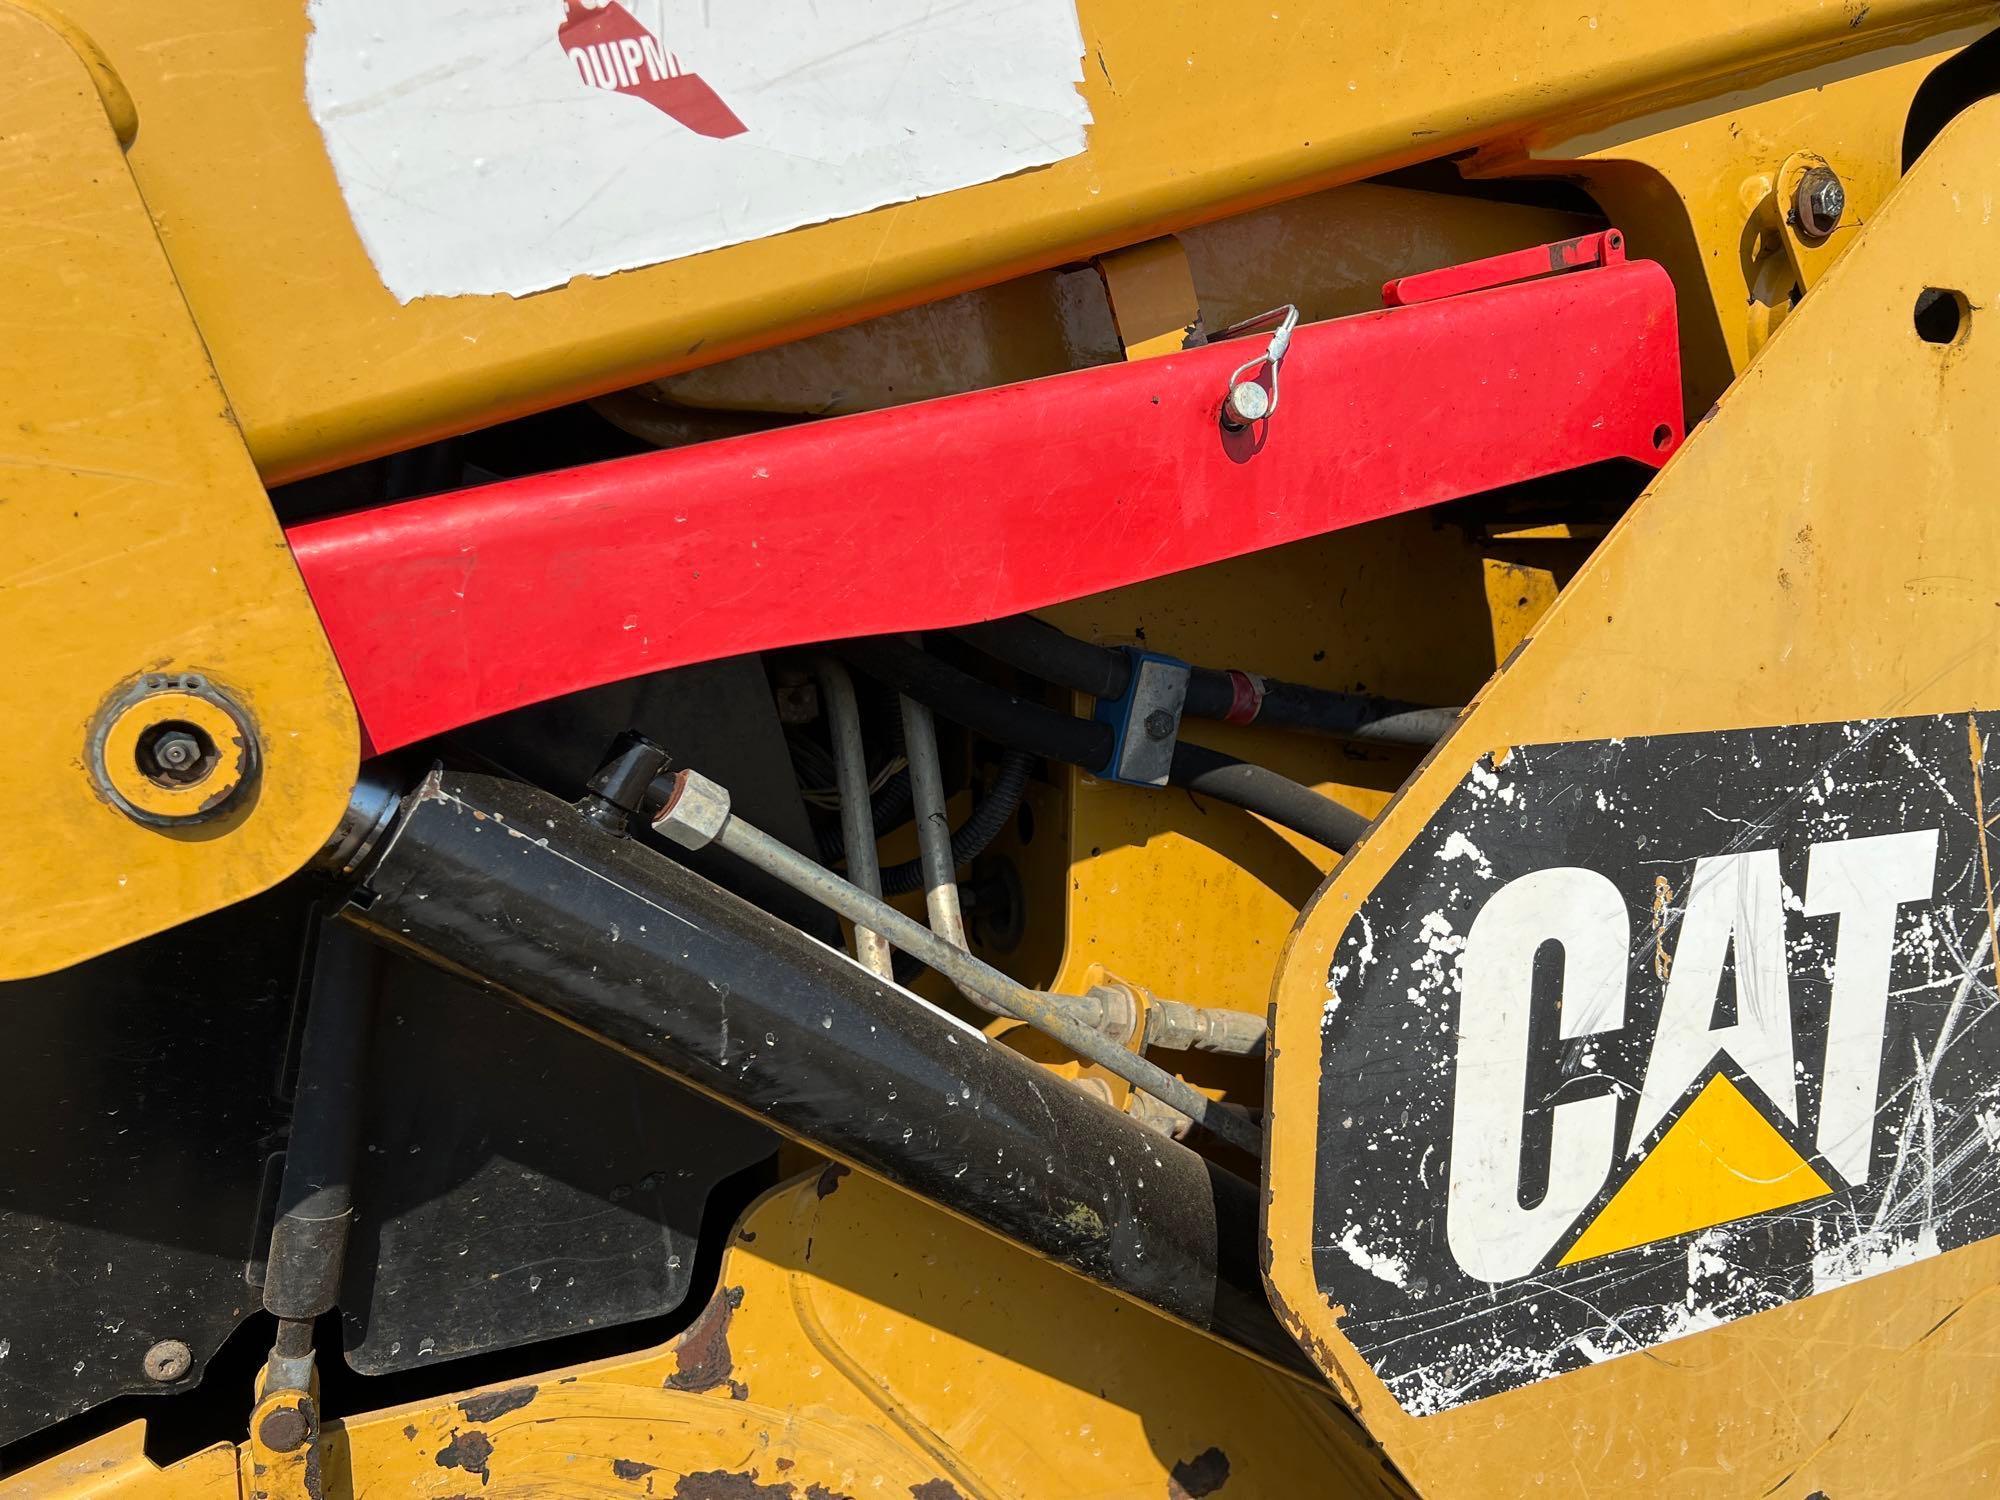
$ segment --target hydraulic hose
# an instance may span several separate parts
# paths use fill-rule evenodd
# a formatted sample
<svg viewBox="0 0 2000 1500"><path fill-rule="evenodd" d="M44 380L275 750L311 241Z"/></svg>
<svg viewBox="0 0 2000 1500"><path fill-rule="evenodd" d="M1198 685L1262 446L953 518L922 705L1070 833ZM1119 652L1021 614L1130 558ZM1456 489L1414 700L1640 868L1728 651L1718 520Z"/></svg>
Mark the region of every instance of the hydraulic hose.
<svg viewBox="0 0 2000 1500"><path fill-rule="evenodd" d="M1292 829L1337 852L1344 852L1362 837L1369 820L1304 785L1261 766L1245 762L1208 748L1183 741L1176 747L1170 779L1173 784L1260 815L1281 826Z"/></svg>
<svg viewBox="0 0 2000 1500"><path fill-rule="evenodd" d="M1096 771L1111 759L1113 732L1109 726L1050 709L978 680L898 639L877 638L840 643L832 649L853 665L986 738L1054 760ZM1169 783L1252 811L1340 853L1349 848L1368 824L1365 819L1311 789L1271 771L1184 741L1175 748Z"/></svg>
<svg viewBox="0 0 2000 1500"><path fill-rule="evenodd" d="M1427 747L1441 739L1456 719L1457 709L1436 708L1370 695L1332 691L1236 671L1193 666L1183 713L1206 719L1312 731L1367 742ZM1029 615L961 628L953 632L980 651L1034 677L1098 698L1119 698L1129 686L1130 662L1123 652L1078 640Z"/></svg>
<svg viewBox="0 0 2000 1500"><path fill-rule="evenodd" d="M966 821L951 833L951 850L955 866L967 865L984 853L1020 806L1036 756L1026 751L1010 750L1005 753L992 789L979 801ZM924 878L920 858L884 868L881 872L882 894L893 897L920 889Z"/></svg>

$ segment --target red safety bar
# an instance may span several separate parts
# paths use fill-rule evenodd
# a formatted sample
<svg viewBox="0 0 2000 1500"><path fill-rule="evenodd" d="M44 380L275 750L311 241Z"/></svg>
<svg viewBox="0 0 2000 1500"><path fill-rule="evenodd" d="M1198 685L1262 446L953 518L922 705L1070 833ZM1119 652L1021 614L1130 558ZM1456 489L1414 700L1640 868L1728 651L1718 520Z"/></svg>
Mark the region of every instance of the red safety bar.
<svg viewBox="0 0 2000 1500"><path fill-rule="evenodd" d="M380 752L528 703L665 668L806 642L961 625L1018 613L1608 458L1659 465L1683 437L1673 286L1657 264L1621 261L1554 276L1547 247L1530 255L1538 277L1299 328L1282 366L1281 403L1271 418L1234 433L1218 420L1230 373L1263 349L1261 335L1156 358L433 496L298 526L288 536L357 704L372 748Z"/></svg>
<svg viewBox="0 0 2000 1500"><path fill-rule="evenodd" d="M1564 272L1619 263L1626 259L1623 232L1614 229L1391 280L1383 286L1383 300L1387 307L1407 306Z"/></svg>

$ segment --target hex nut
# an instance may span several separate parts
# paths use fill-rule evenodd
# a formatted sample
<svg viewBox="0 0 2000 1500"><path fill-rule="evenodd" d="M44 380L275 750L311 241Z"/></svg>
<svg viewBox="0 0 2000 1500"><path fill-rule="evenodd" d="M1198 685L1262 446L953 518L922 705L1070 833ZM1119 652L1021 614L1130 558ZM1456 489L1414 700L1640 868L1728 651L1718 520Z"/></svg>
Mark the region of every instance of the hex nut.
<svg viewBox="0 0 2000 1500"><path fill-rule="evenodd" d="M1801 175L1795 192L1794 211L1796 224L1802 236L1816 241L1825 239L1837 228L1846 206L1844 185L1830 167L1815 165Z"/></svg>
<svg viewBox="0 0 2000 1500"><path fill-rule="evenodd" d="M695 849L705 847L720 836L731 815L730 796L726 788L693 771L684 769L675 774L672 794L652 824L655 830L681 847Z"/></svg>
<svg viewBox="0 0 2000 1500"><path fill-rule="evenodd" d="M1087 993L1088 997L1097 1001L1101 1011L1101 1019L1096 1029L1122 1046L1133 1047L1140 1037L1142 1014L1137 999L1132 990L1122 984L1107 983L1092 986Z"/></svg>
<svg viewBox="0 0 2000 1500"><path fill-rule="evenodd" d="M146 1351L142 1363L144 1374L152 1381L166 1383L180 1380L188 1374L192 1366L192 1353L187 1343L171 1339L158 1342Z"/></svg>

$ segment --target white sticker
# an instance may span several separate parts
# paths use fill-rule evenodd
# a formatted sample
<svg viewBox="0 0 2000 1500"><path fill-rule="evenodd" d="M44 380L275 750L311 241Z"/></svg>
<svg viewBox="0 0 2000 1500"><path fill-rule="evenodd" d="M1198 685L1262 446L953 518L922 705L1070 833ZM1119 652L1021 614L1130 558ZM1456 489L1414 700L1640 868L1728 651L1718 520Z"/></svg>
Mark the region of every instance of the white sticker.
<svg viewBox="0 0 2000 1500"><path fill-rule="evenodd" d="M403 302L426 296L530 292L679 257L986 181L1082 153L1091 116L1080 92L1082 43L1073 0L440 0L309 0L306 101L322 132L349 211L386 287Z"/></svg>

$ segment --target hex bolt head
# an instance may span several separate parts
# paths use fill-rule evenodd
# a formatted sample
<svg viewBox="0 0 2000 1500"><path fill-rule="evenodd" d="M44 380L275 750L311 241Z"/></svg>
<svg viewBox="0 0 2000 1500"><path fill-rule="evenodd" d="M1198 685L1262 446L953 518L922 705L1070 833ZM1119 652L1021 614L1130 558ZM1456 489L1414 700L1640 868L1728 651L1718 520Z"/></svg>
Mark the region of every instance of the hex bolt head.
<svg viewBox="0 0 2000 1500"><path fill-rule="evenodd" d="M142 1365L145 1376L155 1382L166 1383L176 1381L188 1374L192 1365L192 1354L188 1345L179 1340L164 1340L150 1347L143 1357Z"/></svg>
<svg viewBox="0 0 2000 1500"><path fill-rule="evenodd" d="M1846 206L1844 185L1830 167L1814 166L1801 175L1795 194L1795 220L1801 234L1809 239L1823 240L1837 228Z"/></svg>
<svg viewBox="0 0 2000 1500"><path fill-rule="evenodd" d="M1157 742L1167 740L1173 736L1175 729L1175 717L1166 709L1157 709L1148 714L1144 722L1145 731L1149 739Z"/></svg>
<svg viewBox="0 0 2000 1500"><path fill-rule="evenodd" d="M1271 399L1269 391L1257 381L1240 381L1232 386L1224 403L1222 418L1224 425L1233 430L1240 430L1265 419L1271 411Z"/></svg>
<svg viewBox="0 0 2000 1500"><path fill-rule="evenodd" d="M282 1407L267 1414L258 1428L259 1441L274 1452L286 1453L295 1451L306 1443L311 1434L311 1421L304 1411L294 1407Z"/></svg>
<svg viewBox="0 0 2000 1500"><path fill-rule="evenodd" d="M161 737L154 746L154 757L163 768L170 771L185 771L196 765L202 757L202 748L192 735L182 732L171 732Z"/></svg>

